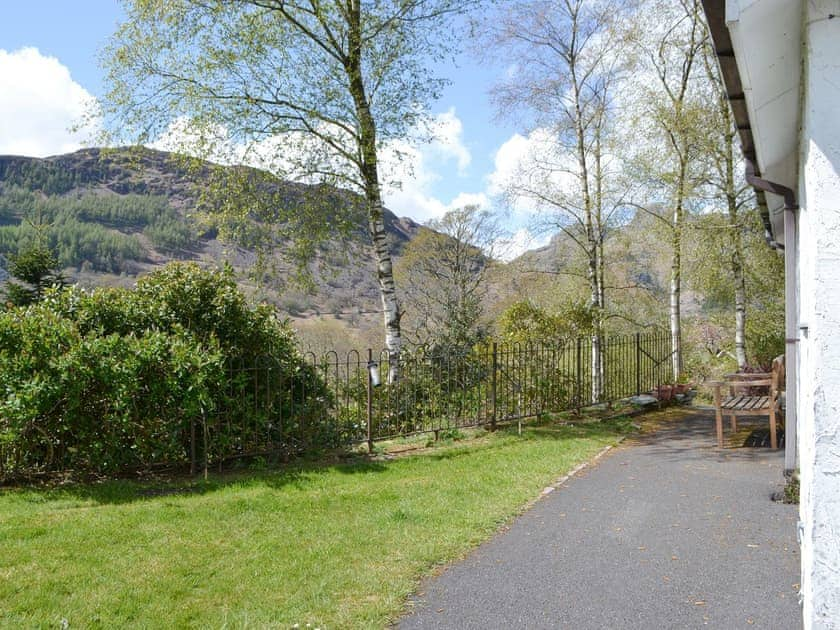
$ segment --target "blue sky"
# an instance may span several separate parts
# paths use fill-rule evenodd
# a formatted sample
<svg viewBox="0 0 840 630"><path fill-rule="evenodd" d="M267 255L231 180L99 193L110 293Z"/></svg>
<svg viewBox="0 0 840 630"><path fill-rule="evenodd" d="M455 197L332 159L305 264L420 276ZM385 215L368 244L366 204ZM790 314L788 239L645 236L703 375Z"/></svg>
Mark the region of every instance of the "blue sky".
<svg viewBox="0 0 840 630"><path fill-rule="evenodd" d="M117 0L31 0L27 2L0 0L2 15L0 22L0 154L17 153L44 156L76 149L82 140L66 130L83 109L80 100L101 95L104 89L102 74L97 63L98 52L121 18L121 9ZM468 202L479 202L486 206L497 204L498 182L527 144L511 123L496 118L487 92L504 69L478 62L465 52L455 67L445 67L445 74L453 82L432 109L440 118L443 135L440 141L418 148L414 162L414 176L405 178L402 191L389 194L385 202L398 214L424 221L442 214L446 209ZM506 219L510 229L516 230L524 226L526 219L516 214Z"/></svg>

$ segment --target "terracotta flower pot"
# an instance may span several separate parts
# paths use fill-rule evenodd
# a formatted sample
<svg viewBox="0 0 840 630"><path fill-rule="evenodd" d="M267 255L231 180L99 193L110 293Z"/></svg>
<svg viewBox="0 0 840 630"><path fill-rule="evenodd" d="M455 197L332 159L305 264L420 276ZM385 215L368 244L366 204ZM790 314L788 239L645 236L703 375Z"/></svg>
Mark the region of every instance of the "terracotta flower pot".
<svg viewBox="0 0 840 630"><path fill-rule="evenodd" d="M661 385L657 387L657 398L662 401L669 401L672 397L673 389L671 385Z"/></svg>

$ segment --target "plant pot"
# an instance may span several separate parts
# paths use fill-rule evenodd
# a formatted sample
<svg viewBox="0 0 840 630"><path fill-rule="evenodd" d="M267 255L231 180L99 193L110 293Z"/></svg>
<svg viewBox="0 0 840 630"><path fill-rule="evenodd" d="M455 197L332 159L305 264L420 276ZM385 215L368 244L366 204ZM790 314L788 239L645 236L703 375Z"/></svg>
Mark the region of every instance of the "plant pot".
<svg viewBox="0 0 840 630"><path fill-rule="evenodd" d="M657 398L661 401L670 401L672 397L673 391L673 387L670 385L659 385L656 391Z"/></svg>

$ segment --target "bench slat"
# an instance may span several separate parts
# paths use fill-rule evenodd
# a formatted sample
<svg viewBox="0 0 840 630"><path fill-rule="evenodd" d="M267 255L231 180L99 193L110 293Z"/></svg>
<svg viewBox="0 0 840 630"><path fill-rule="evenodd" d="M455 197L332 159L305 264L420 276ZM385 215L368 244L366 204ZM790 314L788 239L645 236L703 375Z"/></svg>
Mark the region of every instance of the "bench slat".
<svg viewBox="0 0 840 630"><path fill-rule="evenodd" d="M764 411L770 408L770 398L767 396L743 396L737 395L724 399L721 403L721 408L730 411Z"/></svg>
<svg viewBox="0 0 840 630"><path fill-rule="evenodd" d="M721 409L733 409L741 400L744 396L733 396L725 398L721 404Z"/></svg>

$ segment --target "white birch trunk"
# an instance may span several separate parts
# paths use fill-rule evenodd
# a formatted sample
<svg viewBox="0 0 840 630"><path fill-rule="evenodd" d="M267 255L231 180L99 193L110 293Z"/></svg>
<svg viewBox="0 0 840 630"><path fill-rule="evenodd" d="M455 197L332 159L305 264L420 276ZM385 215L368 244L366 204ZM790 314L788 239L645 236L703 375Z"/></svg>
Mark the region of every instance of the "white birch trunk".
<svg viewBox="0 0 840 630"><path fill-rule="evenodd" d="M352 3L349 10L348 19L350 44L345 67L350 83L350 88L355 104L359 136L359 166L363 181L369 224L369 230L375 255L385 331L385 341L389 362L389 382L396 382L399 377L399 362L402 342L400 324L401 313L397 299L392 264L383 217L383 205L378 173L378 162L376 148L376 126L371 111L364 83L362 64L361 3Z"/></svg>
<svg viewBox="0 0 840 630"><path fill-rule="evenodd" d="M369 206L369 227L377 262L377 275L383 312L383 316L385 331L385 342L389 359L389 382L394 383L399 377L399 360L401 348L400 310L396 295L396 289L393 276L392 263L385 230L381 200L377 204L374 200Z"/></svg>
<svg viewBox="0 0 840 630"><path fill-rule="evenodd" d="M743 270L741 264L733 264L733 273L735 284L735 354L739 369L742 370L747 366L745 325L746 325L746 291Z"/></svg>
<svg viewBox="0 0 840 630"><path fill-rule="evenodd" d="M734 286L735 314L735 355L739 371L747 367L746 339L746 307L747 303L746 290L746 281L744 271L744 259L743 244L741 235L736 194L734 187L734 173L730 170L728 178L729 191L727 193L733 250L731 264L731 269Z"/></svg>
<svg viewBox="0 0 840 630"><path fill-rule="evenodd" d="M673 379L674 383L678 381L682 368L681 323L681 253L683 220L682 199L680 198L675 208L672 223L672 249L670 295L670 327L672 347L671 364Z"/></svg>

